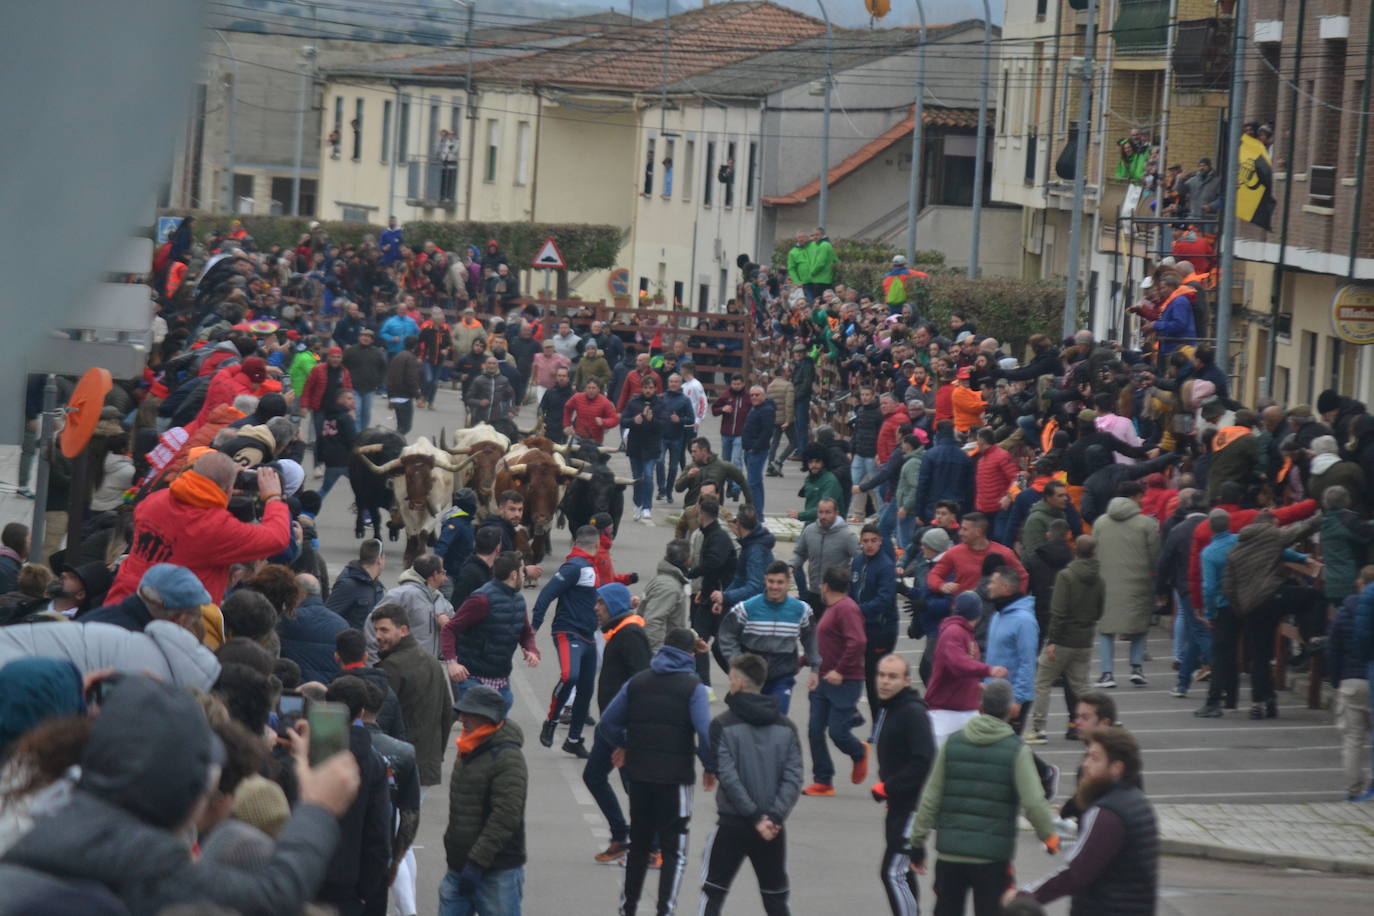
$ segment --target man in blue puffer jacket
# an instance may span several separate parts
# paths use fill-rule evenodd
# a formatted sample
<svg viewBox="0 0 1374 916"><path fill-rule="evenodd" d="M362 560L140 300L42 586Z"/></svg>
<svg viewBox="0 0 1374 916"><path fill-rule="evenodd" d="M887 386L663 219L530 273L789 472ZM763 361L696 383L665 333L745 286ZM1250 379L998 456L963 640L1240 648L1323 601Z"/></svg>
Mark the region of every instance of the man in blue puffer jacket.
<svg viewBox="0 0 1374 916"><path fill-rule="evenodd" d="M954 500L964 512L972 506L973 463L968 455L955 441L953 421L942 420L937 423L934 445L926 452L920 468L916 496L916 512L921 521L928 521L933 517L935 503L940 500Z"/></svg>
<svg viewBox="0 0 1374 916"><path fill-rule="evenodd" d="M875 679L878 661L895 648L898 634L898 617L896 603L896 577L894 561L883 548L884 541L877 525L868 523L860 531L860 551L851 562L851 580L850 595L858 605L863 616L866 641L864 657L865 681L870 710L880 709Z"/></svg>
<svg viewBox="0 0 1374 916"><path fill-rule="evenodd" d="M1036 660L1039 644L1039 629L1034 610L1034 598L1020 594L1020 579L1016 571L1003 566L992 575L987 586L988 595L996 610L989 623L985 661L990 666L1007 668L1007 679L1013 687L1013 711L1008 721L1019 735L1023 729L1033 703Z"/></svg>
<svg viewBox="0 0 1374 916"><path fill-rule="evenodd" d="M733 579L725 589L718 591L711 596L712 602L725 610L764 591L764 572L774 559L773 550L777 538L760 522L759 512L752 506L744 505L739 508L734 525L739 541L739 550Z"/></svg>
<svg viewBox="0 0 1374 916"><path fill-rule="evenodd" d="M532 611L532 627L538 632L551 602L557 599L558 603L551 627L560 668L560 678L554 690L548 716L540 730L540 743L551 748L561 711L576 688L568 737L563 746L565 751L585 761L590 755L583 742L582 733L590 702L596 691L597 654L595 638L597 623L595 608L597 598L594 560L601 534L595 526L585 525L576 530L573 549L558 571L540 592Z"/></svg>
<svg viewBox="0 0 1374 916"><path fill-rule="evenodd" d="M341 616L325 606L321 597L321 585L314 575L302 573L295 577L305 596L291 618L280 618L278 625L282 657L292 660L301 668L302 682L316 681L328 685L339 673L339 664L335 657L335 638L339 632L349 628L348 622Z"/></svg>

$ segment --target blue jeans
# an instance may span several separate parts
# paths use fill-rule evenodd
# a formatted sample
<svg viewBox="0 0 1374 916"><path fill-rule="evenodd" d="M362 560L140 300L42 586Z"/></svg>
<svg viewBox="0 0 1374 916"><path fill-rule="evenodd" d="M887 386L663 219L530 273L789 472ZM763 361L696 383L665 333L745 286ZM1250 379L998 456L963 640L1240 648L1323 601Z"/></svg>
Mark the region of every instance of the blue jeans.
<svg viewBox="0 0 1374 916"><path fill-rule="evenodd" d="M655 469L658 465L657 459L640 459L631 457L630 462L632 474L636 482L633 486L633 502L637 508L648 509L652 508Z"/></svg>
<svg viewBox="0 0 1374 916"><path fill-rule="evenodd" d="M423 399L432 406L437 389L439 378L439 367L431 364L427 361L422 361L423 388Z"/></svg>
<svg viewBox="0 0 1374 916"><path fill-rule="evenodd" d="M744 452L747 479L754 506L761 516L764 510L764 470L768 454L767 449Z"/></svg>
<svg viewBox="0 0 1374 916"><path fill-rule="evenodd" d="M863 457L856 455L851 459L851 479L852 485L858 485L876 473L878 465L875 457ZM883 505L881 495L875 488L870 494L879 509ZM857 495L856 499L859 509L863 508L864 500L863 493Z"/></svg>
<svg viewBox="0 0 1374 916"><path fill-rule="evenodd" d="M680 439L670 439L664 438L661 444L659 459L656 465L656 489L661 494L670 494L675 483L681 466L684 440Z"/></svg>
<svg viewBox="0 0 1374 916"><path fill-rule="evenodd" d="M895 502L890 500L884 503L880 510L877 522L882 543L882 548L889 558L896 560L894 540L898 522L896 515L897 509ZM905 546L906 541L899 541L900 545Z"/></svg>
<svg viewBox="0 0 1374 916"><path fill-rule="evenodd" d="M896 541L897 545L903 548L910 544L915 530L915 517L910 514L904 518L896 518Z"/></svg>
<svg viewBox="0 0 1374 916"><path fill-rule="evenodd" d="M827 735L840 751L855 761L862 759L865 753L864 745L852 734L851 727L855 716L858 700L864 688L864 680L845 681L837 687L822 680L810 694L810 717L808 725L808 738L812 757L813 773L815 782L829 785L833 783L835 772L826 740Z"/></svg>
<svg viewBox="0 0 1374 916"><path fill-rule="evenodd" d="M374 392L368 391L369 392L355 391L355 398L357 411L358 429L360 431L369 428L371 417L371 409Z"/></svg>
<svg viewBox="0 0 1374 916"><path fill-rule="evenodd" d="M460 682L454 681L452 685L455 702L464 695L467 690L473 686L477 685L481 682L472 677ZM508 715L513 704L513 694L509 686L497 688L505 703L505 710Z"/></svg>
<svg viewBox="0 0 1374 916"><path fill-rule="evenodd" d="M610 743L599 735L595 735L589 758L585 765L582 777L584 784L590 792L608 823L612 842L629 842L629 827L618 798L609 781L609 776L614 768L611 759L613 749Z"/></svg>
<svg viewBox="0 0 1374 916"><path fill-rule="evenodd" d="M789 710L792 693L796 680L794 676L786 676L767 682L761 691L764 695L776 697L778 701L778 707L781 714L786 716Z"/></svg>
<svg viewBox="0 0 1374 916"><path fill-rule="evenodd" d="M1185 592L1174 591L1177 610L1176 624L1182 623L1183 639L1181 643L1176 639L1175 644L1180 663L1177 684L1179 690L1186 691L1191 685L1193 676L1200 664L1210 663L1212 638L1210 628L1196 617Z"/></svg>
<svg viewBox="0 0 1374 916"><path fill-rule="evenodd" d="M1101 659L1102 673L1114 673L1113 660L1115 634L1099 634L1099 651ZM1129 662L1132 668L1143 666L1143 658L1146 646L1146 633L1131 635L1129 641Z"/></svg>
<svg viewBox="0 0 1374 916"><path fill-rule="evenodd" d="M447 872L439 887L439 916L520 916L523 897L523 867L518 866L510 869L488 870L478 884L474 896L466 898L459 895L458 872L451 869Z"/></svg>
<svg viewBox="0 0 1374 916"><path fill-rule="evenodd" d="M743 470L743 454L740 436L728 436L722 435L721 442L721 459ZM730 482L727 489L734 491L737 486ZM722 493L722 499L728 494Z"/></svg>
<svg viewBox="0 0 1374 916"><path fill-rule="evenodd" d="M326 466L323 481L318 494L322 503L334 485L338 480L347 476L348 471L347 467L334 467Z"/></svg>

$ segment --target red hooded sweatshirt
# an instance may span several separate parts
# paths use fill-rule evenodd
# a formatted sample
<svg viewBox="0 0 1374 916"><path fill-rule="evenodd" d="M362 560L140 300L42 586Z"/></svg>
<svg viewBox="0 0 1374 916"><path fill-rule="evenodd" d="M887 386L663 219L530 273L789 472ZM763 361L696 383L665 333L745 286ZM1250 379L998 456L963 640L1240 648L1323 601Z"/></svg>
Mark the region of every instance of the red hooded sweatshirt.
<svg viewBox="0 0 1374 916"><path fill-rule="evenodd" d="M631 574L616 574L610 552L612 540L609 534L603 531L600 536L598 548L592 563L596 574L596 583L597 587L607 584L616 583L627 585L632 584Z"/></svg>
<svg viewBox="0 0 1374 916"><path fill-rule="evenodd" d="M981 660L979 648L974 636L974 623L958 614L953 614L941 621L932 667L931 679L927 687L926 702L930 710L968 711L977 709L980 703L982 680L990 675L991 668Z"/></svg>

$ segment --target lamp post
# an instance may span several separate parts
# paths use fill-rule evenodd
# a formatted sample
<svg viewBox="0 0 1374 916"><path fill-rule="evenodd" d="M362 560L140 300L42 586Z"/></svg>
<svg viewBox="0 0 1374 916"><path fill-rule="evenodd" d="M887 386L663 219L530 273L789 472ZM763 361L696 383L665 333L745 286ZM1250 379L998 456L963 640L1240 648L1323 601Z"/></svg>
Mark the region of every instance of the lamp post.
<svg viewBox="0 0 1374 916"><path fill-rule="evenodd" d="M817 0L826 26L826 37L823 120L821 150L821 168L818 206L819 214L819 225L828 231L828 197L829 151L832 81L833 28L822 0Z"/></svg>
<svg viewBox="0 0 1374 916"><path fill-rule="evenodd" d="M915 265L919 200L923 154L923 120L926 62L926 16L922 0L914 0L920 23L912 137L912 166L909 187L909 199L907 213L907 233L906 256L909 265Z"/></svg>
<svg viewBox="0 0 1374 916"><path fill-rule="evenodd" d="M1083 220L1086 193L1087 143L1091 115L1097 0L1088 0L1086 22L1084 55L1080 77L1082 81L1078 130L1076 139L1074 185L1074 200L1071 218L1071 231L1064 311L1061 328L1063 336L1067 338L1074 333L1076 321Z"/></svg>
<svg viewBox="0 0 1374 916"><path fill-rule="evenodd" d="M990 83L990 57L991 51L990 36L991 20L988 0L983 0L983 53L981 71L981 87L974 180L971 227L971 248L968 275L969 279L977 279L979 272L981 214L983 199L983 179L986 163L986 141Z"/></svg>

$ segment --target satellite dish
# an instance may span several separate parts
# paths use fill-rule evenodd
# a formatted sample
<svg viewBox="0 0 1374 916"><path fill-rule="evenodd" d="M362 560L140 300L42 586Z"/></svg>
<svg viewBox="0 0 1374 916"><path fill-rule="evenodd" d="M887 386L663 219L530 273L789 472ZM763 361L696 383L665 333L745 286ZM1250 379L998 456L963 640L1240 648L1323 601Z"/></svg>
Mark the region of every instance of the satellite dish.
<svg viewBox="0 0 1374 916"><path fill-rule="evenodd" d="M68 401L66 422L60 433L60 444L63 455L69 459L77 458L87 445L100 419L106 395L112 390L113 384L110 371L94 366L84 374Z"/></svg>

